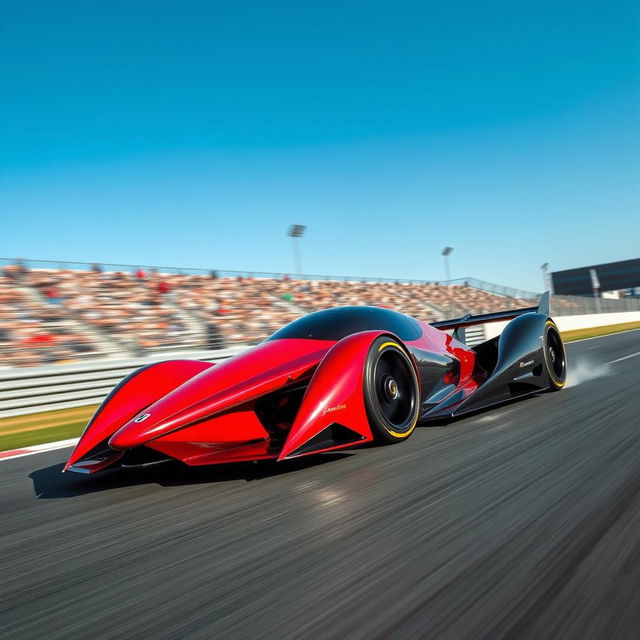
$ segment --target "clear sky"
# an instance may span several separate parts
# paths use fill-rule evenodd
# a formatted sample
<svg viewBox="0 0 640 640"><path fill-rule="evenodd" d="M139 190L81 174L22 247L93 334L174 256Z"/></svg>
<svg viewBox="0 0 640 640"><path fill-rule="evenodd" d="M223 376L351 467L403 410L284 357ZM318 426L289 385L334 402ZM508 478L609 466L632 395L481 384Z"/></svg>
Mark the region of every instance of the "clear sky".
<svg viewBox="0 0 640 640"><path fill-rule="evenodd" d="M537 290L541 289L540 264L549 261L553 270L640 256L640 10L637 1L435 2L262 1L0 0L0 256L292 272L293 261L286 229L291 222L309 226L302 247L305 273L443 279L441 247L452 245L451 277L473 276L498 283Z"/></svg>

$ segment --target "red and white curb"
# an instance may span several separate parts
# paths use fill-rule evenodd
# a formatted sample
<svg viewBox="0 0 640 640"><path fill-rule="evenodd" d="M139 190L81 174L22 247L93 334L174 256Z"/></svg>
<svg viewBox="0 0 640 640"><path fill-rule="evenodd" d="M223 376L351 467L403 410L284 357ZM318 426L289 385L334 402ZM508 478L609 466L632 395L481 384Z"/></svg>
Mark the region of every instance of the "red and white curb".
<svg viewBox="0 0 640 640"><path fill-rule="evenodd" d="M65 440L20 448L12 450L0 452L0 461L8 460L21 457L54 450L71 447L75 446L80 438L73 438Z"/></svg>

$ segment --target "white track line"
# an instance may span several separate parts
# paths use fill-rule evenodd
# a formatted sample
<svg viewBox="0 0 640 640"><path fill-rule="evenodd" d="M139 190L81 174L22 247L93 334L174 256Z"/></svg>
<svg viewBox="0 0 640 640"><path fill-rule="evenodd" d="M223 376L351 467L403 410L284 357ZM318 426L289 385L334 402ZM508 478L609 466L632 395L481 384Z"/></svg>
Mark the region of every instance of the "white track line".
<svg viewBox="0 0 640 640"><path fill-rule="evenodd" d="M0 462L39 453L75 446L80 438L73 438L65 440L42 444L24 447L18 449L0 452Z"/></svg>
<svg viewBox="0 0 640 640"><path fill-rule="evenodd" d="M609 364L620 362L640 355L640 351L635 353L631 354L607 362Z"/></svg>

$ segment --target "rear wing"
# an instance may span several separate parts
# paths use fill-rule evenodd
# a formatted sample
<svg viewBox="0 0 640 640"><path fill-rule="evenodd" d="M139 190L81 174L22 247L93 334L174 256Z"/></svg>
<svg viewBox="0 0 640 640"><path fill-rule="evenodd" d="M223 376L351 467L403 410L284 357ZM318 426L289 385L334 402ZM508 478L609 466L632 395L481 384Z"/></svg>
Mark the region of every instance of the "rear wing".
<svg viewBox="0 0 640 640"><path fill-rule="evenodd" d="M458 329L466 327L498 321L509 320L527 313L540 313L548 316L550 311L549 300L549 291L546 291L541 297L537 306L512 310L508 310L475 315L467 314L459 318L439 321L429 323L434 327L444 331L452 329Z"/></svg>

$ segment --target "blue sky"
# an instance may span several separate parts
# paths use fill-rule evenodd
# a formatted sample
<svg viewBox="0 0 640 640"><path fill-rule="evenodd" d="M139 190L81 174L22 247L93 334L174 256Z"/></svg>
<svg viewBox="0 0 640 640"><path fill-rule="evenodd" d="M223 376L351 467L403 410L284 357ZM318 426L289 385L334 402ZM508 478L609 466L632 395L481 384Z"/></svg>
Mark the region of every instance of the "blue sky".
<svg viewBox="0 0 640 640"><path fill-rule="evenodd" d="M547 261L556 269L636 257L640 254L640 12L636 2L321 2L71 1L0 0L0 208L0 256L291 272L294 268L286 227L293 222L309 226L302 245L305 273L443 279L441 247L452 245L452 277L472 276L516 287L541 289L540 264Z"/></svg>

